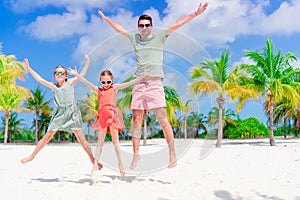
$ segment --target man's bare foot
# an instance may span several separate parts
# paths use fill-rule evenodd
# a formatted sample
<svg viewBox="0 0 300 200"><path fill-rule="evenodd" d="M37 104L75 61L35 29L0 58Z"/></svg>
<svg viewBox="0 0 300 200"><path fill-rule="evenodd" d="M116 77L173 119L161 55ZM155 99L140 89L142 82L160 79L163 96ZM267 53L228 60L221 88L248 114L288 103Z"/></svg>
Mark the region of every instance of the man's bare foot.
<svg viewBox="0 0 300 200"><path fill-rule="evenodd" d="M168 166L169 169L177 166L177 161L175 160L176 161L171 161Z"/></svg>
<svg viewBox="0 0 300 200"><path fill-rule="evenodd" d="M174 155L170 155L170 161L168 167L169 169L174 167L177 166L177 159L175 153Z"/></svg>
<svg viewBox="0 0 300 200"><path fill-rule="evenodd" d="M140 158L139 154L134 154L130 167L130 169L134 169L135 168L137 163L140 159Z"/></svg>
<svg viewBox="0 0 300 200"><path fill-rule="evenodd" d="M21 159L20 163L21 162L23 164L27 163L28 162L33 160L34 158L35 157L30 157L32 156L25 158Z"/></svg>

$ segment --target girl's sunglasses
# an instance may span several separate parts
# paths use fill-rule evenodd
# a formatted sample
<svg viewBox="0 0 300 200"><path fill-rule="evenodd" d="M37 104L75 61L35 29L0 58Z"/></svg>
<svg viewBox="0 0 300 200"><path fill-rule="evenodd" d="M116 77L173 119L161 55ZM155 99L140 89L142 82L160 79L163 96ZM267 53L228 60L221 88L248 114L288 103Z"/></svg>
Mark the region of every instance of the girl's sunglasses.
<svg viewBox="0 0 300 200"><path fill-rule="evenodd" d="M113 82L111 81L101 81L101 84L104 84L102 85L107 84L111 84Z"/></svg>
<svg viewBox="0 0 300 200"><path fill-rule="evenodd" d="M58 71L54 72L54 75L63 75L67 74L63 71Z"/></svg>

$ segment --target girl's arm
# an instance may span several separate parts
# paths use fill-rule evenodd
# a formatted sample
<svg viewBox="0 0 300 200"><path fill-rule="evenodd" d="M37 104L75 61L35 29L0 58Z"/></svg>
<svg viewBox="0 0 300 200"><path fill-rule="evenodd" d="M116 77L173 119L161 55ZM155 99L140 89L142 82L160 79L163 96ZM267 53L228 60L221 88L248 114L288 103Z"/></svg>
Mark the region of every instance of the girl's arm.
<svg viewBox="0 0 300 200"><path fill-rule="evenodd" d="M71 69L68 69L68 72L73 75L76 76L77 79L80 80L85 84L92 90L96 92L98 91L98 87L94 85L86 79L80 74L78 74L77 70L76 72L76 67L75 70Z"/></svg>
<svg viewBox="0 0 300 200"><path fill-rule="evenodd" d="M140 76L131 81L124 83L115 85L115 87L114 87L116 91L119 90L121 90L130 86L136 83L137 83L142 80L147 76L147 74L146 69L143 74Z"/></svg>
<svg viewBox="0 0 300 200"><path fill-rule="evenodd" d="M117 32L126 37L128 37L128 31L119 24L113 21L104 15L102 11L98 10L98 14L102 17L102 19L106 22Z"/></svg>
<svg viewBox="0 0 300 200"><path fill-rule="evenodd" d="M194 12L186 16L179 19L173 24L169 26L166 34L167 36L169 35L176 30L190 21L199 15L203 13L206 9L208 5L208 3L206 2L203 4L200 3L199 7L198 7L197 11Z"/></svg>
<svg viewBox="0 0 300 200"><path fill-rule="evenodd" d="M55 84L51 82L49 82L44 79L30 67L29 62L27 58L25 58L23 63L25 68L26 68L26 69L33 77L34 78L40 83L53 90L55 90Z"/></svg>
<svg viewBox="0 0 300 200"><path fill-rule="evenodd" d="M81 76L84 76L85 75L90 64L90 60L88 54L85 54L86 61L80 73ZM77 78L79 77L73 77L75 78L70 78L69 81L71 85L75 84L79 79Z"/></svg>

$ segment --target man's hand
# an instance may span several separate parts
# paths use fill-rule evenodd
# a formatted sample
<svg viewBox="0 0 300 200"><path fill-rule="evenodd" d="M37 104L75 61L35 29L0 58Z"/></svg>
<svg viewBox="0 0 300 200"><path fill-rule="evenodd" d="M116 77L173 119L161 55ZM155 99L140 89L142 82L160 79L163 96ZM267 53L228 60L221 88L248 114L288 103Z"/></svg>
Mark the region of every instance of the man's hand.
<svg viewBox="0 0 300 200"><path fill-rule="evenodd" d="M196 12L194 13L197 15L199 15L203 13L206 9L208 5L208 4L206 1L203 5L201 2Z"/></svg>

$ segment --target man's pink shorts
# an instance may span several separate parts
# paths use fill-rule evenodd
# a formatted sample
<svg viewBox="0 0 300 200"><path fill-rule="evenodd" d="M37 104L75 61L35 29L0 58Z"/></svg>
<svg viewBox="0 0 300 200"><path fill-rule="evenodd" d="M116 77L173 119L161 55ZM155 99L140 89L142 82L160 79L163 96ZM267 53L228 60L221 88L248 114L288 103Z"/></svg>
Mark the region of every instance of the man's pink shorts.
<svg viewBox="0 0 300 200"><path fill-rule="evenodd" d="M134 110L134 109L139 110L150 110L154 108L157 108L166 107L164 90L161 79L157 79L153 80L147 80L136 83L132 92L132 98L131 109Z"/></svg>

